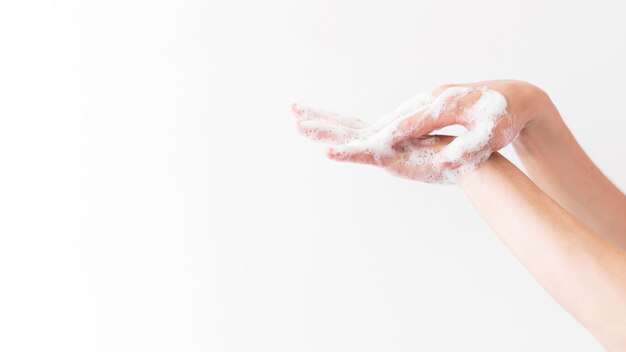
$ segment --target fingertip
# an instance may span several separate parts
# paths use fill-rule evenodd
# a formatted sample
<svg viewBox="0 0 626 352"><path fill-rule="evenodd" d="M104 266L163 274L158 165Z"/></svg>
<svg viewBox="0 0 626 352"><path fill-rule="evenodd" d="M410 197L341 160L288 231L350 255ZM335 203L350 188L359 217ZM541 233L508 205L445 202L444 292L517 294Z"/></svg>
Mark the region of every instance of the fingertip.
<svg viewBox="0 0 626 352"><path fill-rule="evenodd" d="M301 115L302 111L302 110L301 106L297 103L292 103L290 106L292 113L296 114L297 115Z"/></svg>
<svg viewBox="0 0 626 352"><path fill-rule="evenodd" d="M339 152L334 148L327 148L326 151L326 155L329 159L334 160L341 160L340 156L344 154Z"/></svg>
<svg viewBox="0 0 626 352"><path fill-rule="evenodd" d="M306 134L307 131L306 130L302 124L302 120L295 120L295 126L298 132L303 133L301 134Z"/></svg>

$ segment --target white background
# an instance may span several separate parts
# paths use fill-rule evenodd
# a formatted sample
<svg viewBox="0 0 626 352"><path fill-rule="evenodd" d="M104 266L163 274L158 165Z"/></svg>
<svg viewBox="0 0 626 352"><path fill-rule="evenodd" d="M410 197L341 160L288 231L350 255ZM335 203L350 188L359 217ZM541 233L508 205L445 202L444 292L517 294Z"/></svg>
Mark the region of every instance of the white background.
<svg viewBox="0 0 626 352"><path fill-rule="evenodd" d="M512 77L533 82L548 91L583 147L618 186L626 188L624 86L626 79L626 12L620 2L530 1L157 1L62 1L3 1L0 5L0 351L601 351L596 341L540 288L483 223L458 188L422 184L391 177L383 171L364 166L335 163L325 159L322 147L296 135L288 105L295 101L373 120L418 92L429 91L439 84Z"/></svg>

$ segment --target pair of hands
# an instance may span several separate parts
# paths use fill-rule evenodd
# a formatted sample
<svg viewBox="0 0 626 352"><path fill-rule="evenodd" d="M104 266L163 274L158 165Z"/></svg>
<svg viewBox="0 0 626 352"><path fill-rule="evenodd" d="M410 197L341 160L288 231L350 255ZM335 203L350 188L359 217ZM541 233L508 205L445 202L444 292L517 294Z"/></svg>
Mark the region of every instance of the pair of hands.
<svg viewBox="0 0 626 352"><path fill-rule="evenodd" d="M291 108L297 120L298 131L310 139L334 145L326 152L331 159L379 166L396 175L428 183L451 183L460 175L471 170L488 158L490 154L509 144L536 115L534 99L539 89L527 83L518 81L485 81L476 83L440 86L430 94L421 94L402 104L393 112L384 116L371 125L360 120L295 104ZM468 130L458 137L433 135L434 131L450 125L462 125Z"/></svg>

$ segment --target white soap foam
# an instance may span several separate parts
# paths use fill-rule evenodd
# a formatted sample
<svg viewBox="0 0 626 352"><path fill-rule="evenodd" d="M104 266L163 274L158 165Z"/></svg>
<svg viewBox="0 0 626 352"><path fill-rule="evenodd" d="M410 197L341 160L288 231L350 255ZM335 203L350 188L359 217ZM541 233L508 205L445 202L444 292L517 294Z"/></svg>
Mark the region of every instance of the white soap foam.
<svg viewBox="0 0 626 352"><path fill-rule="evenodd" d="M401 104L392 112L383 116L373 123L367 130L373 134L379 131L391 123L400 119L408 118L414 116L422 110L428 107L436 98L430 94L424 93L420 93L409 99Z"/></svg>
<svg viewBox="0 0 626 352"><path fill-rule="evenodd" d="M400 134L399 123L405 119L414 116L422 110L430 106L435 99L433 95L425 93L420 93L401 104L392 112L385 115L368 127L358 133L354 140L334 148L334 152L338 154L346 153L348 154L364 150L371 152L374 156L377 162L380 162L380 158L391 155L395 152L392 147L393 140Z"/></svg>
<svg viewBox="0 0 626 352"><path fill-rule="evenodd" d="M339 123L341 125L352 128L363 128L368 126L367 123L357 118L343 116L332 112L316 109L312 107L300 104L293 104L292 109L302 120L310 120L314 119L319 120L331 121Z"/></svg>
<svg viewBox="0 0 626 352"><path fill-rule="evenodd" d="M457 105L458 100L472 92L472 88L468 87L457 86L453 86L446 89L438 96L434 100L428 109L428 114L432 116L435 119L439 118L440 114L445 111L449 111L455 109Z"/></svg>
<svg viewBox="0 0 626 352"><path fill-rule="evenodd" d="M353 139L356 132L352 128L339 125L323 120L303 120L298 122L299 131L307 137L331 144L345 143ZM332 134L333 138L328 137Z"/></svg>
<svg viewBox="0 0 626 352"><path fill-rule="evenodd" d="M441 162L450 162L454 163L463 162L462 166L473 165L474 168L488 158L492 151L487 148L489 142L493 136L494 130L498 121L507 114L506 110L507 106L506 98L500 93L482 86L480 89L481 97L471 107L467 108L462 112L465 116L470 126L470 129L458 137L441 151Z"/></svg>
<svg viewBox="0 0 626 352"><path fill-rule="evenodd" d="M492 151L487 146L493 135L494 128L501 118L508 118L506 98L498 92L485 87L477 88L453 86L447 89L436 97L430 94L419 94L401 104L392 112L382 117L370 126L363 128L355 128L311 121L301 121L300 124L310 130L312 134L324 131L335 133L339 139L348 139L348 141L333 148L335 154L350 154L364 151L372 154L379 165L383 158L391 157L396 161L390 170L393 174L433 183L455 183L459 176L473 170L488 158ZM439 152L433 145L437 142L437 137L428 137L412 141L403 148L392 145L400 137L405 136L399 127L401 122L421 112L436 119L444 112L450 112L456 110L460 99L475 91L479 91L480 97L475 103L459 112L463 114L465 122L469 128L467 132L457 137ZM505 137L507 141L513 140L512 131L505 131Z"/></svg>

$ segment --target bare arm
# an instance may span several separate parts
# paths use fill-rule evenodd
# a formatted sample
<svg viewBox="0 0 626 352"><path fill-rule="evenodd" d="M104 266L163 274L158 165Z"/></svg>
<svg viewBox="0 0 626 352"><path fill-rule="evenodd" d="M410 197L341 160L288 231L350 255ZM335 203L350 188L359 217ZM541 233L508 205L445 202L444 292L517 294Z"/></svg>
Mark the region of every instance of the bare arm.
<svg viewBox="0 0 626 352"><path fill-rule="evenodd" d="M583 150L565 124L556 108L545 93L538 89L528 97L537 108L538 114L520 133L519 137L514 143L514 147L529 175L538 186L570 213L590 228L626 250L626 197L594 164Z"/></svg>
<svg viewBox="0 0 626 352"><path fill-rule="evenodd" d="M459 180L459 184L480 214L515 256L553 297L599 339L608 350L626 350L626 253L605 238L597 235L567 212L543 192L516 167L496 152L488 161Z"/></svg>

